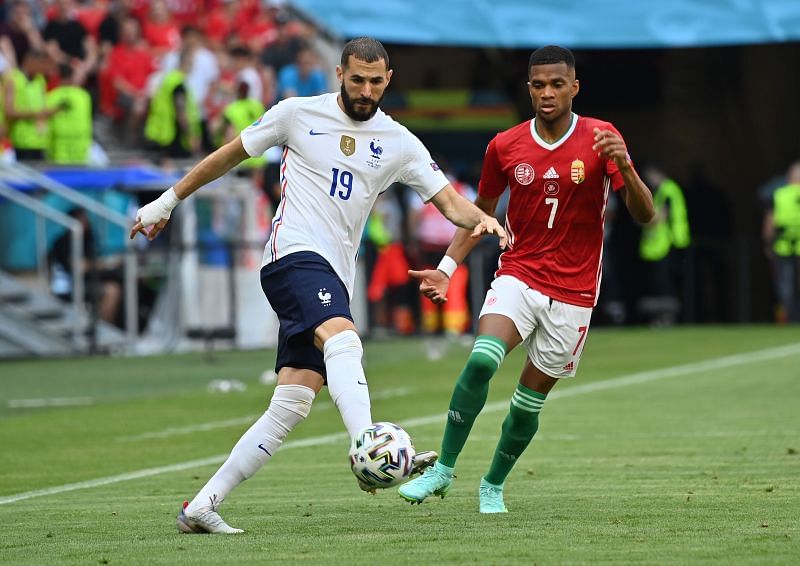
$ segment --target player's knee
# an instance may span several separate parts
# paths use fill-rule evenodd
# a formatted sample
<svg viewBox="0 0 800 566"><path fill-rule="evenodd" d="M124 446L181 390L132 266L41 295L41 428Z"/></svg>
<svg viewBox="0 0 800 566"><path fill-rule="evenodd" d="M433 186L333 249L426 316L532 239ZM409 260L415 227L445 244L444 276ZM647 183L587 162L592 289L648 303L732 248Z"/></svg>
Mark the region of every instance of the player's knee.
<svg viewBox="0 0 800 566"><path fill-rule="evenodd" d="M473 352L467 362L467 373L476 381L488 381L493 375L499 367L496 361L483 354Z"/></svg>
<svg viewBox="0 0 800 566"><path fill-rule="evenodd" d="M338 355L356 355L361 356L363 353L363 348L359 335L353 330L345 330L332 336L325 341L323 348L324 359L327 360Z"/></svg>
<svg viewBox="0 0 800 566"><path fill-rule="evenodd" d="M283 415L292 414L301 419L305 419L310 412L312 404L316 394L314 389L301 385L283 385L275 388L270 405Z"/></svg>

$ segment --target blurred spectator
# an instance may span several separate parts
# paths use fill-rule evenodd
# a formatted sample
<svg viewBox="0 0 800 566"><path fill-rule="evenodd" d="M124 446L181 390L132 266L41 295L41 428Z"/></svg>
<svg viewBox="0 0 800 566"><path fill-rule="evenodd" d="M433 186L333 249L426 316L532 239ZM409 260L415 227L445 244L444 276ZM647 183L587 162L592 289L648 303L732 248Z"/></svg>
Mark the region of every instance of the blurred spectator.
<svg viewBox="0 0 800 566"><path fill-rule="evenodd" d="M164 75L150 103L149 113L145 125L145 137L152 142L168 157L188 157L199 149L201 132L199 109L193 96L186 85L186 79L192 65L192 51L181 51L179 68L168 72Z"/></svg>
<svg viewBox="0 0 800 566"><path fill-rule="evenodd" d="M278 74L278 98L283 99L298 96L306 97L322 94L328 91L325 75L318 63L314 51L308 46L304 46L298 52L294 63L284 66Z"/></svg>
<svg viewBox="0 0 800 566"><path fill-rule="evenodd" d="M149 17L144 20L142 31L143 37L152 49L155 56L160 57L170 51L178 49L181 41L179 24L173 19L164 0L152 0L149 12Z"/></svg>
<svg viewBox="0 0 800 566"><path fill-rule="evenodd" d="M31 8L28 2L24 0L16 0L10 4L6 22L0 24L0 37L7 37L12 44L17 62L21 64L29 49L44 50L45 43L33 18Z"/></svg>
<svg viewBox="0 0 800 566"><path fill-rule="evenodd" d="M124 21L132 17L132 12L133 0L113 0L111 8L100 24L98 33L100 46L100 52L102 56L106 55L111 49L121 41L121 29Z"/></svg>
<svg viewBox="0 0 800 566"><path fill-rule="evenodd" d="M245 82L240 82L237 91L237 100L226 106L223 112L223 124L218 146L226 143L261 117L265 111L263 104L258 100L249 96L249 85ZM265 157L252 157L242 162L240 166L249 169L259 168L265 165Z"/></svg>
<svg viewBox="0 0 800 566"><path fill-rule="evenodd" d="M288 15L284 12L279 12L276 17L276 22L278 26L276 40L265 48L261 54L261 63L265 66L270 67L278 74L283 67L295 61L298 51L303 47L304 43L302 39L292 34L289 25L290 21Z"/></svg>
<svg viewBox="0 0 800 566"><path fill-rule="evenodd" d="M83 0L77 8L75 17L97 44L99 42L99 29L106 16L108 9L108 4L107 0Z"/></svg>
<svg viewBox="0 0 800 566"><path fill-rule="evenodd" d="M648 164L643 169L643 176L648 186L652 188L655 213L653 220L642 228L642 236L640 242L640 257L645 263L647 271L647 295L642 301L641 310L651 317L651 323L658 326L666 326L674 323L681 308L676 281L680 273L680 251L688 248L691 240L686 205L682 190L676 182L666 176L659 166Z"/></svg>
<svg viewBox="0 0 800 566"><path fill-rule="evenodd" d="M265 9L260 0L242 0L238 3L239 7L236 30L239 41L250 50L255 53L260 53L266 46L275 42L278 38L278 27L272 16L272 12Z"/></svg>
<svg viewBox="0 0 800 566"><path fill-rule="evenodd" d="M212 143L210 138L207 117L207 102L211 88L218 80L221 75L216 55L205 47L202 34L199 29L193 26L185 26L181 32L182 47L180 51L190 53L192 60L192 64L186 78L186 86L196 102L200 114L203 148L209 152L217 147ZM167 71L178 68L180 52L174 51L165 55L162 61L162 70Z"/></svg>
<svg viewBox="0 0 800 566"><path fill-rule="evenodd" d="M44 156L44 151L47 145L47 119L58 111L53 108L47 109L45 103L46 81L45 77L52 66L52 62L43 51L28 50L19 69L15 69L10 72L10 78L5 85L5 113L9 126L9 138L19 160L41 160Z"/></svg>
<svg viewBox="0 0 800 566"><path fill-rule="evenodd" d="M127 18L121 22L119 33L119 43L112 48L108 56L106 65L99 75L101 105L103 113L112 118L122 128L118 128L118 138L130 144L137 143L140 139L144 117L146 113L148 96L147 89L149 77L158 69L149 49L141 37L139 22L133 18Z"/></svg>
<svg viewBox="0 0 800 566"><path fill-rule="evenodd" d="M69 211L69 215L80 222L83 227L83 256L81 268L86 278L85 299L93 306L93 310L103 320L112 324L118 324L119 313L122 295L122 288L117 270L100 270L96 253L96 242L86 210L76 208ZM71 252L71 231L66 231L55 239L48 254L51 282L51 293L65 301L70 301L72 297L74 269Z"/></svg>
<svg viewBox="0 0 800 566"><path fill-rule="evenodd" d="M82 75L86 74L96 66L98 55L96 41L76 18L76 8L74 0L55 0L53 16L44 28L43 34L48 54L58 64L66 64L83 67Z"/></svg>
<svg viewBox="0 0 800 566"><path fill-rule="evenodd" d="M166 6L172 17L179 27L190 26L198 26L202 13L207 0L166 0Z"/></svg>
<svg viewBox="0 0 800 566"><path fill-rule="evenodd" d="M255 65L255 59L252 53L249 49L242 47L234 47L230 52L232 68L235 76L236 84L242 83L246 83L248 87L248 96L255 99L263 102L264 98L262 77Z"/></svg>
<svg viewBox="0 0 800 566"><path fill-rule="evenodd" d="M456 270L451 278L447 296L447 302L438 305L425 298L421 298L421 327L426 334L435 334L442 331L451 336L458 336L469 330L471 323L468 302L469 272L465 261ZM419 266L414 269L435 269L446 251L458 228L444 217L432 203L425 204L415 195L409 195L408 204L411 212L409 225L416 228L415 236ZM472 202L476 195L475 190L470 186L448 175L451 184L460 195ZM429 346L429 357L436 358L434 346Z"/></svg>
<svg viewBox="0 0 800 566"><path fill-rule="evenodd" d="M774 260L775 269L774 276L776 293L779 303L778 322L800 322L800 161L791 164L787 177L787 184L774 191L772 205L765 215L763 233L767 255Z"/></svg>
<svg viewBox="0 0 800 566"><path fill-rule="evenodd" d="M209 43L214 48L218 48L223 47L236 28L239 7L237 0L220 0L220 3L206 15L201 26L205 37Z"/></svg>
<svg viewBox="0 0 800 566"><path fill-rule="evenodd" d="M92 103L90 93L80 86L82 79L72 67L62 63L59 68L60 85L46 94L46 106L57 111L49 120L49 135L45 158L50 162L62 165L72 165L87 164L92 143Z"/></svg>
<svg viewBox="0 0 800 566"><path fill-rule="evenodd" d="M366 227L366 235L377 251L377 256L367 289L367 294L371 307L371 315L375 317L373 326L377 332L392 327L397 334L406 335L414 332L413 312L411 308L411 293L408 284L410 280L408 273L409 266L403 244L403 212L398 199L398 190L403 190L396 184L379 197L370 213Z"/></svg>

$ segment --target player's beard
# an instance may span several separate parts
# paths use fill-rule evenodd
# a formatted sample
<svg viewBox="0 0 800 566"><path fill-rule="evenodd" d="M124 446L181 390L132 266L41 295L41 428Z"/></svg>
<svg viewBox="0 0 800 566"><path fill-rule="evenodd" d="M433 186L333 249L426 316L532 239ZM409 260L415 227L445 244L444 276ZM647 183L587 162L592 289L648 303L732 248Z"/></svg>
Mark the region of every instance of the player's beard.
<svg viewBox="0 0 800 566"><path fill-rule="evenodd" d="M383 100L383 96L376 101L370 99L362 98L356 99L350 98L345 89L344 84L341 87L341 97L345 112L350 118L356 121L366 121L373 117L377 111L382 100ZM360 111L355 108L355 102L361 102L371 104L369 111Z"/></svg>

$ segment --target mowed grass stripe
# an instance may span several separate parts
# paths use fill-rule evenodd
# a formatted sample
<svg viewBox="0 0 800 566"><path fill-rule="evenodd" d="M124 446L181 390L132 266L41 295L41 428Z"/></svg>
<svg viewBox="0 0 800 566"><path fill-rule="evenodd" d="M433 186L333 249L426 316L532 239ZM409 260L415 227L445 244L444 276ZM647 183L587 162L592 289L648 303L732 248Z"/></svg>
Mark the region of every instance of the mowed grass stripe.
<svg viewBox="0 0 800 566"><path fill-rule="evenodd" d="M706 372L792 356L800 354L800 343L716 358L705 361L634 373L604 380L570 387L555 391L549 395L550 399L564 398L646 383L662 379ZM228 454L224 454L160 467L149 468L117 475L20 493L0 498L0 506L28 499L86 489L220 463L226 458ZM301 448L334 443L346 439L346 431L287 442L281 449ZM422 426L441 423L446 417L442 412L434 415L402 420L401 424L407 427ZM509 400L486 404L483 413L506 410Z"/></svg>

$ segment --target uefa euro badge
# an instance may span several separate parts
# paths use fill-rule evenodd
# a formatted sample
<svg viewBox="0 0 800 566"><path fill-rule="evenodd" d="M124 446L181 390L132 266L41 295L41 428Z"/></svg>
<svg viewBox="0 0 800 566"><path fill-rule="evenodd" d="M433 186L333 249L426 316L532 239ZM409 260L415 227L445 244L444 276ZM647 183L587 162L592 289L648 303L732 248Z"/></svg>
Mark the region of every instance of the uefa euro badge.
<svg viewBox="0 0 800 566"><path fill-rule="evenodd" d="M355 152L356 146L356 140L352 137L346 135L342 135L340 141L340 148L343 154L347 156L351 156Z"/></svg>
<svg viewBox="0 0 800 566"><path fill-rule="evenodd" d="M582 183L585 179L585 166L583 161L577 159L572 162L570 170L571 178L572 182L576 184Z"/></svg>

